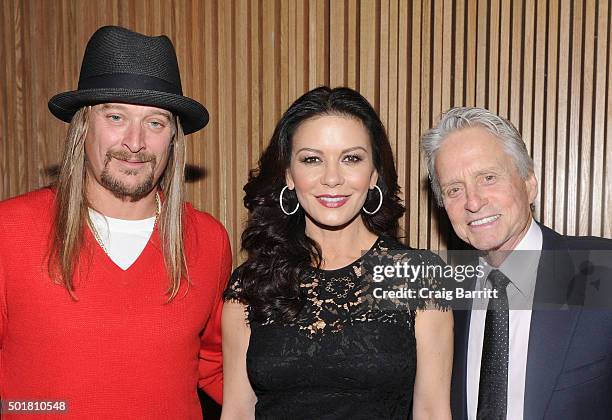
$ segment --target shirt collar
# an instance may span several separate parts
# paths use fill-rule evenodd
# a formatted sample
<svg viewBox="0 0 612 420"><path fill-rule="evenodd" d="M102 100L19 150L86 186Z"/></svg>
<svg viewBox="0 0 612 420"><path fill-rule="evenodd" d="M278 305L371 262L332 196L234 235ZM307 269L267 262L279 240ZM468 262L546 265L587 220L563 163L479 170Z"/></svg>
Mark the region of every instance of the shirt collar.
<svg viewBox="0 0 612 420"><path fill-rule="evenodd" d="M529 273L535 273L538 266L543 243L542 230L532 218L530 226L525 235L498 269L509 278L511 282L523 296L528 296L532 294L535 288L535 282L531 280L535 277ZM489 273L496 267L491 266L482 258L480 258L480 263L483 267L483 271L484 275L479 279L480 285L483 288Z"/></svg>

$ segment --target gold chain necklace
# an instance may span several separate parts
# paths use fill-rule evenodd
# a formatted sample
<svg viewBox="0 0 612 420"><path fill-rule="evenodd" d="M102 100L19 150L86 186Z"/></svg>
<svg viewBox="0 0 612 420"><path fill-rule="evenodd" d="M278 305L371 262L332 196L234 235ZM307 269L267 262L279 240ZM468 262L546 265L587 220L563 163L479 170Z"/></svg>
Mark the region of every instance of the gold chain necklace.
<svg viewBox="0 0 612 420"><path fill-rule="evenodd" d="M95 226L93 222L90 222L89 225L95 239L100 246L107 255L110 256L109 252L106 247L100 236L98 231ZM154 224L154 228L157 223L159 216L161 212L161 202L158 191L155 195L156 209Z"/></svg>

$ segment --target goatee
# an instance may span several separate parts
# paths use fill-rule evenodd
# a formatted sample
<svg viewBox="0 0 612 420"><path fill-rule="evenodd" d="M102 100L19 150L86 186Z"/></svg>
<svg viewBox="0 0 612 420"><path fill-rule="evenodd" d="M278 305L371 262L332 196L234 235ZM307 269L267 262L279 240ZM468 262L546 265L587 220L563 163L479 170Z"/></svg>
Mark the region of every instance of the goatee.
<svg viewBox="0 0 612 420"><path fill-rule="evenodd" d="M151 192L154 187L154 169L156 165L156 156L145 153L136 153L136 154L120 151L110 151L106 153L105 165L100 177L101 184L106 188L113 193L114 196L122 200L128 200L134 202L143 198ZM145 179L141 182L135 185L129 185L111 174L108 165L113 158L118 160L129 161L137 161L150 163L150 171ZM148 168L130 169L120 171L127 177L136 176L142 171Z"/></svg>

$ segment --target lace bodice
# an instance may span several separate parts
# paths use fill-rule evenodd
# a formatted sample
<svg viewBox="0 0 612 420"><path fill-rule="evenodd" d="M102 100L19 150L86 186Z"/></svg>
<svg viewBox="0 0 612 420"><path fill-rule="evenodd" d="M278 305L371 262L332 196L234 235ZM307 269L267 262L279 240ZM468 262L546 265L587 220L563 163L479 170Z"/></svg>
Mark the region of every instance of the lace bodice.
<svg viewBox="0 0 612 420"><path fill-rule="evenodd" d="M437 279L418 279L413 282L395 278L376 283L373 278L373 267L405 262L412 264L434 264L440 261L436 256L426 251L409 250L394 240L382 237L363 256L352 264L337 270L324 270L313 268L300 287L304 290L305 304L296 320L288 324L269 319L264 322L255 322L250 315L251 336L247 357L247 371L258 400L256 412L258 418L325 419L406 418L410 410L416 367L416 345L414 333L415 310L430 307L446 308L445 303L420 298L408 299L378 298L375 289L398 290L403 287L417 289L424 286L434 289L442 286ZM241 289L239 277L234 275L229 287L228 299L239 298Z"/></svg>

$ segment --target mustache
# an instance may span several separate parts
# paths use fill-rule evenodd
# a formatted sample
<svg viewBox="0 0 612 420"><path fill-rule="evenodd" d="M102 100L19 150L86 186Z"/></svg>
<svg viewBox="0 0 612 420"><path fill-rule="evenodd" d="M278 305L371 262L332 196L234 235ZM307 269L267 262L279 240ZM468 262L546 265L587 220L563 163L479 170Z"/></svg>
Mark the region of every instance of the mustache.
<svg viewBox="0 0 612 420"><path fill-rule="evenodd" d="M113 158L119 160L135 162L151 162L155 163L156 157L152 154L145 152L131 153L127 151L121 150L115 151L107 151L105 158L105 165L109 163Z"/></svg>

